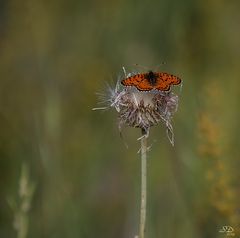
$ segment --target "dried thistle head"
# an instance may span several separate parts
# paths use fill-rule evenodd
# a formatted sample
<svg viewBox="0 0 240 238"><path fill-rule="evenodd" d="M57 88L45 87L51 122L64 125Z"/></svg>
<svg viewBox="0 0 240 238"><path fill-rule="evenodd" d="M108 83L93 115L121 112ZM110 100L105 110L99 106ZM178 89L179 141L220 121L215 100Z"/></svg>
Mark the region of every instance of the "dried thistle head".
<svg viewBox="0 0 240 238"><path fill-rule="evenodd" d="M122 77L121 76L114 87L108 86L108 91L103 102L107 103L107 107L95 109L103 109L111 107L115 108L118 113L118 123L120 131L124 125L143 129L146 133L148 135L150 127L154 126L162 122L166 127L168 137L172 145L174 145L174 141L173 128L171 122L171 120L178 107L178 96L173 93L169 87L169 91L162 91L154 88L150 90L141 91L134 86L125 86L120 84L127 78L129 78L137 74L129 74ZM150 74L154 73L151 70L149 73Z"/></svg>

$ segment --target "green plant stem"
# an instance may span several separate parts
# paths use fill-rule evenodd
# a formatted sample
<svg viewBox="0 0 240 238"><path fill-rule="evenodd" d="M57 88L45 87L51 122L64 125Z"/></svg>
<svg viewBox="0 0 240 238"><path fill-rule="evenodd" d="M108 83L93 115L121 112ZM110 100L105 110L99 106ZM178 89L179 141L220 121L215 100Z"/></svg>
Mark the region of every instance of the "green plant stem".
<svg viewBox="0 0 240 238"><path fill-rule="evenodd" d="M140 217L139 234L139 238L144 238L145 236L145 232L146 216L146 212L147 194L147 139L146 132L143 128L142 130L141 147L141 202Z"/></svg>

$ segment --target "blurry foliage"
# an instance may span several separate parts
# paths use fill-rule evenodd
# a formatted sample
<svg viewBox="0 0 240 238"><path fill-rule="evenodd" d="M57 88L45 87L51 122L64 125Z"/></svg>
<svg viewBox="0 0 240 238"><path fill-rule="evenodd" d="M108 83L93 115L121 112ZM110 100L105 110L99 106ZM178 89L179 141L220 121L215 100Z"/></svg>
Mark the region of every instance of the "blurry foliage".
<svg viewBox="0 0 240 238"><path fill-rule="evenodd" d="M19 186L18 197L17 201L11 197L8 200L9 205L12 209L14 216L13 228L16 230L17 234L17 238L26 238L28 234L29 224L29 218L28 214L30 210L31 206L31 203L35 188L35 184L30 180L28 167L24 164L23 163L21 170L21 175L19 181Z"/></svg>
<svg viewBox="0 0 240 238"><path fill-rule="evenodd" d="M205 223L204 226L210 226L210 224L215 224L220 227L223 224L231 224L231 226L237 228L235 231L235 235L239 235L240 210L239 199L240 192L238 183L236 183L238 179L237 168L233 168L232 161L235 160L234 156L229 150L229 137L228 132L224 126L225 120L224 116L221 116L221 109L220 100L216 100L218 99L226 97L224 92L216 81L212 80L206 86L203 93L202 104L203 109L200 111L198 125L201 143L199 145L199 152L203 159L206 186L205 184L206 199L204 213L203 211L199 217L204 216L198 221ZM208 229L209 236L214 238L214 232L210 229Z"/></svg>
<svg viewBox="0 0 240 238"><path fill-rule="evenodd" d="M96 92L104 90L105 82L115 81L122 66L131 67L135 62L152 68L164 61L168 64L159 68L180 76L183 80L183 89L181 93L179 110L174 119L175 137L176 144L174 148L169 144L163 127L153 128L150 139L153 143L149 158L149 198L147 218L147 237L224 237L218 232L222 225L230 225L236 230L240 229L238 196L239 192L239 113L238 109L240 90L239 76L240 37L239 24L239 1L206 1L128 1L124 0L110 1L78 1L2 0L0 8L0 154L0 237L17 237L12 227L13 216L5 198L17 193L17 183L22 162L29 164L31 177L38 184L30 209L29 237L133 237L136 233L138 224L140 162L137 153L139 145L136 139L140 135L137 129L124 129L124 137L130 149L125 148L117 129L116 116L114 112L98 113L90 110L97 105Z"/></svg>

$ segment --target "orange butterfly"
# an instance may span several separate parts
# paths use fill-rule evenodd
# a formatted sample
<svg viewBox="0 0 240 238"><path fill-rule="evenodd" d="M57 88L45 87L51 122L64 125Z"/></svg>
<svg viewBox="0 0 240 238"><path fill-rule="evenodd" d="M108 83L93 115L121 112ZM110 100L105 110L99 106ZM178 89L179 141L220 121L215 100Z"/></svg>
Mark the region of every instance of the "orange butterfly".
<svg viewBox="0 0 240 238"><path fill-rule="evenodd" d="M134 86L140 91L149 91L153 89L159 90L162 91L166 91L170 90L171 85L177 85L181 83L181 79L179 77L163 72L156 72L150 71L146 73L140 73L126 78L121 81L121 83L125 86Z"/></svg>

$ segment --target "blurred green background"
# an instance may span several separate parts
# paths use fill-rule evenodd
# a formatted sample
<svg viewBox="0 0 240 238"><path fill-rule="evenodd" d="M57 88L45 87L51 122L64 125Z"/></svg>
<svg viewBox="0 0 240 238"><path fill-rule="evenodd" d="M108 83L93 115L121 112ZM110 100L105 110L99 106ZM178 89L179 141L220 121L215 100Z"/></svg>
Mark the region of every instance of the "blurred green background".
<svg viewBox="0 0 240 238"><path fill-rule="evenodd" d="M236 0L171 1L97 0L81 1L1 0L0 7L0 238L21 237L16 229L16 217L21 211L23 195L18 191L23 162L29 169L29 183L35 184L35 190L31 202L31 208L24 219L29 220L27 237L41 238L46 237L115 238L132 237L137 234L138 229L140 198L140 161L138 152L140 130L132 128L124 128L124 137L129 149L125 147L117 129L117 116L115 110L104 112L92 111L98 104L97 92L104 92L106 82L115 83L123 65L130 69L136 63L152 68L166 61L166 65L159 66L161 70L180 76L184 82L182 92L176 91L180 96L179 109L174 118L175 148L169 143L163 126L153 127L149 139L150 149L148 163L148 201L146 238L201 238L226 237L226 233L219 232L223 225L232 226L237 238L240 230L240 194L239 155L240 137L239 133L240 59L240 13L240 2ZM12 209L8 201L16 201L16 208Z"/></svg>

